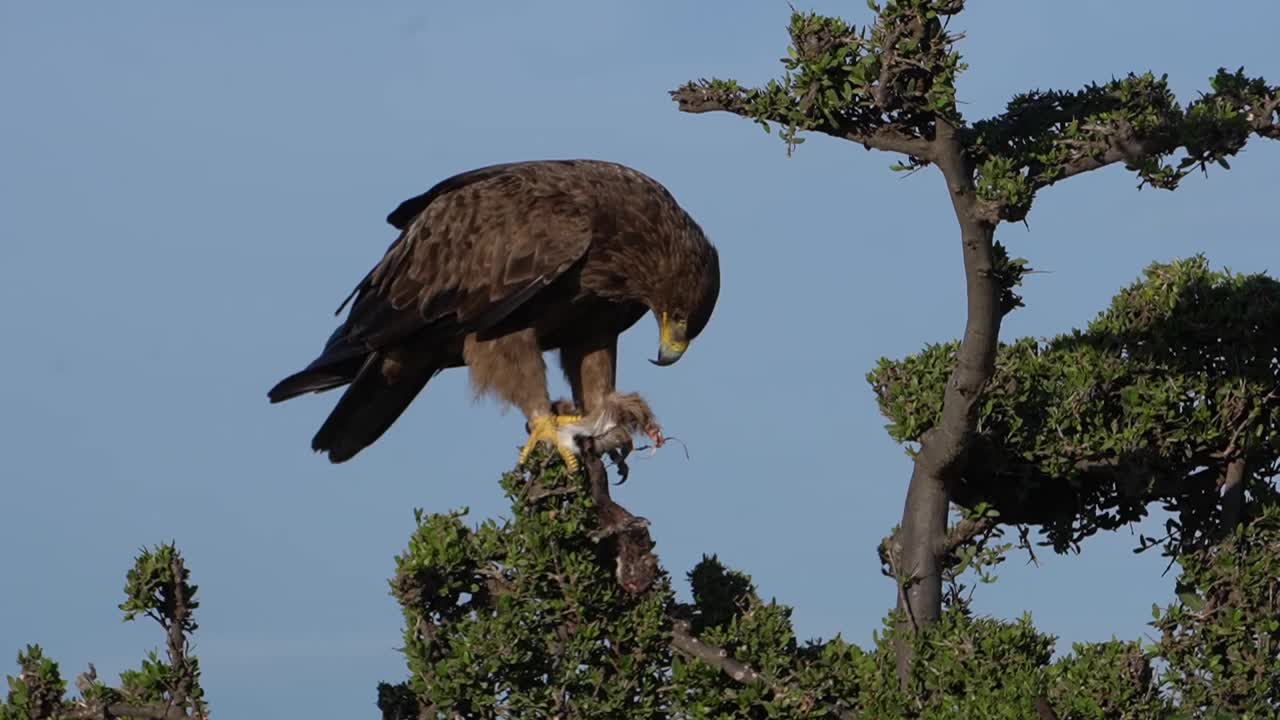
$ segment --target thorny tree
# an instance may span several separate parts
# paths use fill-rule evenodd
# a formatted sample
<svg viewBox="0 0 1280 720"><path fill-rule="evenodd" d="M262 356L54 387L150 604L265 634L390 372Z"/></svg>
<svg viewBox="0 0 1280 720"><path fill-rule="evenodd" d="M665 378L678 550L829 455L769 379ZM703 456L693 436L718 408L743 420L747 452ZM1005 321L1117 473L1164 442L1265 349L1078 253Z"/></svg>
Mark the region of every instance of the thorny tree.
<svg viewBox="0 0 1280 720"><path fill-rule="evenodd" d="M1226 163L1253 136L1280 138L1280 93L1262 80L1219 70L1208 92L1185 107L1176 103L1163 78L1140 74L1071 92L1031 92L1014 98L1004 114L970 124L957 110L955 82L963 67L947 24L964 3L908 0L875 7L875 23L860 29L837 19L795 12L785 76L755 90L724 79L692 82L671 93L685 112L726 111L778 128L790 150L816 131L905 156L902 170L939 169L960 229L969 315L962 338L899 361L884 360L869 376L895 438L916 447L902 523L880 547L898 604L875 648L867 652L839 640L800 646L791 630L788 608L759 599L748 578L708 558L690 573L694 604L675 603L668 579L647 554L648 536L637 524L611 541L619 507L608 498L598 461L590 461L592 500L554 466L506 476L513 519L468 530L457 515L425 518L399 562L393 590L405 609L410 683L379 689L384 717L995 717L1152 718L1225 712L1267 718L1280 711L1280 509L1273 483L1280 454L1280 284L1264 276L1212 272L1204 258L1154 265L1088 327L1049 341L998 342L1001 319L1022 304L1016 290L1029 268L994 240L998 224L1025 219L1038 193L1054 183L1120 162L1138 174L1141 184L1171 190L1190 172ZM1158 502L1176 514L1165 538L1141 539L1141 549L1160 547L1182 565L1178 603L1154 612L1160 643L1115 642L1076 646L1073 654L1050 664L1053 642L1025 620L1009 623L973 618L956 578L968 568L981 574L1007 550L992 539L1011 528L1028 548L1033 526L1058 552L1073 549L1088 534L1129 524ZM948 528L952 504L962 512ZM614 561L620 582L608 581Z"/></svg>
<svg viewBox="0 0 1280 720"><path fill-rule="evenodd" d="M875 22L860 28L834 18L794 12L785 75L755 90L724 79L692 82L671 93L686 112L726 111L779 129L790 150L816 131L906 157L900 168L940 170L960 229L969 316L962 337L900 360L882 360L869 376L894 438L910 446L915 461L901 524L879 547L897 599L874 646L864 650L840 639L798 643L787 606L760 598L748 577L707 558L689 573L693 603L676 603L670 579L656 562L645 524L610 499L602 456L617 438L602 438L585 448L585 476L569 475L555 457L542 454L501 480L512 504L511 518L468 527L460 513L422 515L390 586L404 611L408 681L378 686L383 718L1043 718L1267 718L1280 716L1280 460L1280 284L1265 276L1213 272L1203 257L1152 265L1087 327L1044 341L999 342L1000 320L1022 303L1016 292L1028 268L994 240L998 224L1025 219L1040 190L1117 162L1136 172L1141 184L1171 190L1190 172L1226 163L1251 137L1280 138L1280 91L1242 72L1218 71L1205 95L1183 107L1160 77L1136 74L1074 92L1036 91L1015 97L1000 116L969 123L957 110L955 82L963 67L947 22L964 8L959 0L903 0L872 7ZM1177 600L1152 612L1159 641L1080 644L1053 662L1054 639L1037 631L1026 617L1010 622L973 616L959 580L965 570L985 574L1009 546L995 539L1010 530L1029 548L1033 528L1057 551L1076 549L1083 537L1140 519L1155 502L1175 513L1163 538L1141 538L1139 549L1160 548L1180 565ZM196 665L173 640L194 627L167 598L194 598L171 548L144 555L131 579L126 611L154 614L171 637L169 663L155 659L110 692L86 678L83 701L66 701L56 667L35 648L25 652L0 717L202 717Z"/></svg>
<svg viewBox="0 0 1280 720"><path fill-rule="evenodd" d="M795 12L785 76L758 89L746 89L730 79L692 82L672 93L681 110L692 113L727 111L779 129L790 149L802 141L800 131L819 132L907 157L900 170L934 166L942 173L959 228L967 292L967 322L959 345L934 350L905 365L886 363L871 377L884 407L899 427L898 438L919 443L901 524L883 553L900 583L900 622L913 628L935 624L942 611L944 571L958 549L1000 522L1044 524L1058 545L1073 539L1055 530L1078 514L1079 531L1131 521L1150 500L1177 498L1223 485L1230 489L1221 511L1237 519L1245 479L1274 476L1274 437L1244 437L1238 433L1261 414L1275 414L1274 372L1266 372L1275 352L1252 358L1260 386L1242 387L1236 398L1189 396L1218 421L1226 435L1184 458L1160 457L1164 448L1145 446L1150 437L1133 437L1109 444L1089 435L1093 428L1063 428L1074 408L1057 417L1040 418L1040 431L1077 430L1056 446L1031 432L1014 439L991 415L992 394L1002 379L1040 397L1025 398L1015 412L1036 412L1034 403L1065 391L1086 389L1103 403L1120 387L1102 380L1089 388L1086 378L1027 377L1037 363L1048 373L1067 371L1083 350L1071 355L1069 339L1045 351L1025 342L1003 379L997 367L1001 318L1022 303L1014 291L1027 269L993 239L999 223L1024 220L1039 192L1058 182L1120 162L1136 173L1141 184L1173 191L1184 176L1235 155L1252 135L1280 139L1280 93L1262 80L1219 69L1208 92L1184 108L1177 103L1164 80L1147 72L1072 92L1034 91L1015 97L1002 115L970 123L958 111L955 82L964 67L947 21L964 9L962 0L899 0L884 3L871 27L858 28L839 19ZM1151 345L1126 349L1127 333L1154 331L1143 317L1106 320L1122 333L1110 339L1091 337L1100 352L1140 352L1157 365L1184 347ZM950 367L938 408L911 407L924 399L912 382L940 367ZM1215 344L1214 327L1195 335L1190 319L1179 319L1185 326L1159 329L1168 339ZM983 512L947 532L949 503ZM1276 325L1241 326L1244 341L1259 331L1274 338ZM897 662L904 679L910 660L910 646L902 642ZM1203 300L1188 294L1183 300L1207 320ZM1245 367L1205 368L1219 379ZM1246 304L1265 320L1276 316Z"/></svg>

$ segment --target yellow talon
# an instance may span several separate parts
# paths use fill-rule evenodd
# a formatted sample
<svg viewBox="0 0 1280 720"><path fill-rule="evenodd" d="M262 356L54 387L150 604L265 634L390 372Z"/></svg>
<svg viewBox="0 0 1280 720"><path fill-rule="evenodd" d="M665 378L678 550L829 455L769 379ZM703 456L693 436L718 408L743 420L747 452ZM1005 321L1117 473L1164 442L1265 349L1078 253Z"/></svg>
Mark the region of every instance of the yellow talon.
<svg viewBox="0 0 1280 720"><path fill-rule="evenodd" d="M578 472L578 461L576 457L572 452L565 448L558 448L559 454L560 454L568 472L572 474Z"/></svg>
<svg viewBox="0 0 1280 720"><path fill-rule="evenodd" d="M556 448L569 472L576 473L579 467L578 461L571 448L562 445L559 433L559 428L581 421L581 416L551 416L541 415L530 419L530 432L529 437L520 454L518 463L523 465L539 442L547 442Z"/></svg>

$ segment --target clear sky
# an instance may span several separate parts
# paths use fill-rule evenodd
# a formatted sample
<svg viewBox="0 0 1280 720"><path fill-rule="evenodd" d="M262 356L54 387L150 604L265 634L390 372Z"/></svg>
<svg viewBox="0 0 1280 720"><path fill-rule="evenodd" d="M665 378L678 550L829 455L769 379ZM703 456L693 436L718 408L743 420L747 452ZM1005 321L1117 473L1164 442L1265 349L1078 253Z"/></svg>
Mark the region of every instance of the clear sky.
<svg viewBox="0 0 1280 720"><path fill-rule="evenodd" d="M780 141L734 116L679 114L665 93L687 79L718 74L754 83L775 76L785 53L787 3L575 2L95 2L2 0L0 13L0 467L0 660L28 642L42 642L71 677L92 660L109 679L163 641L155 628L118 620L123 575L139 545L177 540L203 595L197 645L213 710L222 717L374 717L374 683L403 678L399 612L385 585L412 526L412 507L442 512L467 504L476 520L505 512L496 477L514 463L523 420L471 399L461 371L440 377L379 443L347 465L331 466L308 446L336 394L268 406L266 389L313 358L336 322L331 312L395 236L382 218L400 202L459 170L515 159L593 157L628 163L665 183L722 250L723 292L709 328L677 366L654 368L655 325L647 318L622 339L620 386L646 394L669 432L689 444L633 463L633 477L614 496L650 521L661 559L678 579L706 552L752 573L763 593L793 605L801 638L836 634L865 643L895 596L873 549L900 514L910 462L887 437L864 376L877 360L955 337L963 326L962 277L954 219L935 171L904 178L886 169L897 158L814 137L789 160ZM1003 336L1051 335L1085 323L1150 262L1206 251L1213 264L1243 271L1278 270L1275 216L1280 190L1280 144L1250 146L1228 171L1189 179L1177 194L1135 190L1135 178L1114 167L1045 192L1024 226L1005 226L998 236L1038 268ZM1280 5L1257 2L1228 13L1192 2L1005 2L979 2L958 24L968 35L960 95L970 119L997 112L1014 91L1074 87L1131 70L1166 72L1182 99L1193 97L1220 64L1280 78L1274 39ZM1130 554L1134 539L1124 532L1087 542L1082 556L1008 562L1000 583L977 594L980 610L1009 618L1028 608L1040 626L1067 642L1138 636L1173 584L1160 557ZM864 3L830 1L806 6L867 21Z"/></svg>

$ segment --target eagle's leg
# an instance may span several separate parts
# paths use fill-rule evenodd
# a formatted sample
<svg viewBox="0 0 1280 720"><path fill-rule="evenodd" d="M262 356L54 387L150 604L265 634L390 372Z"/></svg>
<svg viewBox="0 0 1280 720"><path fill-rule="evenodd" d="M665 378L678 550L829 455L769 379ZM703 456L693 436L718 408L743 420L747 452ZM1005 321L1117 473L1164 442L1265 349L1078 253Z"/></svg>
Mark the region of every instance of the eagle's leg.
<svg viewBox="0 0 1280 720"><path fill-rule="evenodd" d="M581 423L568 428L577 435L592 438L596 453L609 455L617 465L621 482L625 481L627 470L625 460L633 448L631 435L641 433L649 435L659 446L662 442L661 430L647 404L638 394L618 394L615 389L617 335L608 335L561 348L560 359L563 371L572 391L577 411L583 415ZM557 406L568 406L564 401L558 401Z"/></svg>
<svg viewBox="0 0 1280 720"><path fill-rule="evenodd" d="M473 333L465 339L463 350L471 381L478 394L494 393L504 402L518 406L526 417L529 436L519 455L519 463L523 465L538 442L546 442L555 447L570 472L576 472L579 468L573 434L564 429L581 420L577 415L553 416L546 380L546 366L534 331L530 329L480 341Z"/></svg>
<svg viewBox="0 0 1280 720"><path fill-rule="evenodd" d="M606 404L608 396L614 391L616 380L616 365L617 335L589 338L582 343L562 347L559 353L561 366L573 396L574 413L583 416L583 435L594 433L607 432ZM630 435L607 451L619 466L625 469L625 458L631 451ZM557 401L556 406L562 407L569 406L567 402Z"/></svg>
<svg viewBox="0 0 1280 720"><path fill-rule="evenodd" d="M603 407L606 397L614 391L616 380L616 357L617 335L560 348L560 360L563 371L572 391L574 402L584 415L598 411Z"/></svg>

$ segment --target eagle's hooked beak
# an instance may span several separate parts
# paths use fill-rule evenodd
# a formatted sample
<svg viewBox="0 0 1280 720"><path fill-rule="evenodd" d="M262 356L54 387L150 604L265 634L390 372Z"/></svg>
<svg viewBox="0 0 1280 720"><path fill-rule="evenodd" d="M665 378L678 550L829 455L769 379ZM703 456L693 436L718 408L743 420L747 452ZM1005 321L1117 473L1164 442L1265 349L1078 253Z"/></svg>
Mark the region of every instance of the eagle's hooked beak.
<svg viewBox="0 0 1280 720"><path fill-rule="evenodd" d="M657 360L649 361L658 366L667 366L675 363L681 357L688 347L686 322L671 321L666 311L659 316L660 330L660 342Z"/></svg>

